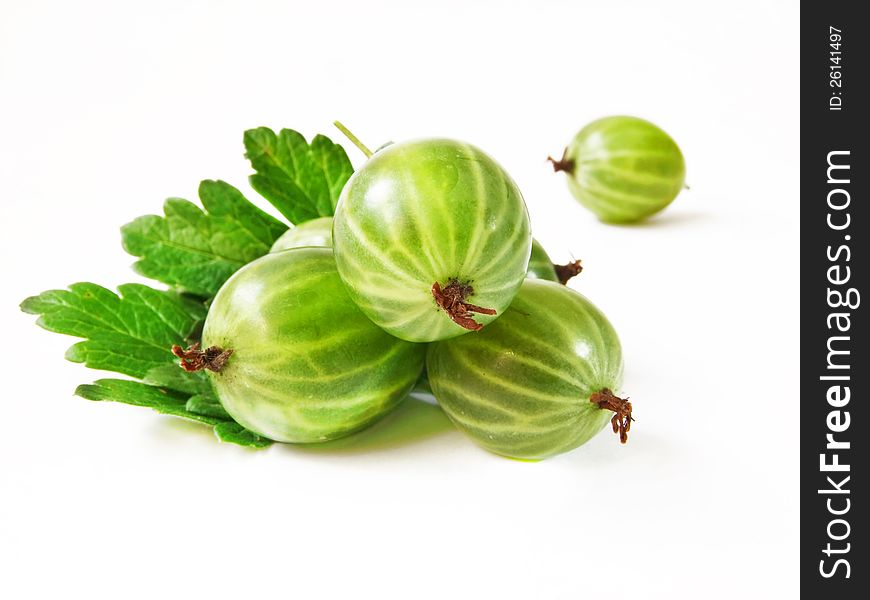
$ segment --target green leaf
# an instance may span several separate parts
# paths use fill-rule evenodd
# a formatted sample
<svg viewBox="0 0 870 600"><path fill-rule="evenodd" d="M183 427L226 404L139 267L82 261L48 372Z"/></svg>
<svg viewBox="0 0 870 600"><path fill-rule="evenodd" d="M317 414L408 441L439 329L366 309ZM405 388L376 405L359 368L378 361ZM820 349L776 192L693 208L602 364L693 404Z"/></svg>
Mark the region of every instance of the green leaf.
<svg viewBox="0 0 870 600"><path fill-rule="evenodd" d="M75 394L86 399L96 401L113 401L126 404L151 408L160 413L185 417L192 415L185 409L186 399L181 395L135 381L116 379L101 379L91 384L84 384L77 387ZM203 420L197 418L194 414L194 420Z"/></svg>
<svg viewBox="0 0 870 600"><path fill-rule="evenodd" d="M261 127L244 132L244 142L247 156L256 172L250 179L251 186L269 201L292 223L297 224L320 217L333 215L341 190L353 172L353 168L343 148L323 135L316 135L310 145L300 133L285 128L277 135L269 128Z"/></svg>
<svg viewBox="0 0 870 600"><path fill-rule="evenodd" d="M181 368L177 361L152 368L142 378L143 383L176 391L188 395L209 394L213 391L207 375L204 371L188 372Z"/></svg>
<svg viewBox="0 0 870 600"><path fill-rule="evenodd" d="M266 447L272 444L273 441L258 435L246 429L236 422L232 421L226 421L214 427L214 431L218 438L222 441L250 447L259 448Z"/></svg>
<svg viewBox="0 0 870 600"><path fill-rule="evenodd" d="M112 371L138 377L144 377L151 369L175 360L170 350L173 344L186 344L197 331L206 313L204 305L185 298L173 292L160 291L141 284L125 284L118 287L120 295L93 283L75 283L66 290L51 290L24 300L20 308L27 313L40 315L37 324L50 331L87 339L75 344L67 351L66 359L94 368Z"/></svg>
<svg viewBox="0 0 870 600"><path fill-rule="evenodd" d="M186 402L186 410L202 415L215 417L226 420L232 420L232 418L221 405L214 393L208 375L203 371L187 372L176 363L159 366L149 370L142 380L146 384L181 393L189 396Z"/></svg>
<svg viewBox="0 0 870 600"><path fill-rule="evenodd" d="M164 203L164 216L148 215L140 217L122 228L122 239L125 250L140 259L134 265L135 270L145 276L207 298L212 297L229 276L241 267L268 252L276 239L288 228L249 202L240 191L225 182L206 180L199 185L199 196L205 211L189 201L172 197Z"/></svg>
<svg viewBox="0 0 870 600"><path fill-rule="evenodd" d="M218 400L211 392L207 394L197 395L192 396L187 400L186 409L189 411L200 415L213 417L228 421L232 421L232 417L227 413Z"/></svg>
<svg viewBox="0 0 870 600"><path fill-rule="evenodd" d="M111 401L150 408L162 414L173 415L212 426L217 436L220 440L245 446L261 448L270 445L272 441L251 432L229 418L225 412L219 413L200 412L191 408L191 399L180 393L135 381L115 379L101 379L91 384L80 385L76 390L76 395L94 401Z"/></svg>

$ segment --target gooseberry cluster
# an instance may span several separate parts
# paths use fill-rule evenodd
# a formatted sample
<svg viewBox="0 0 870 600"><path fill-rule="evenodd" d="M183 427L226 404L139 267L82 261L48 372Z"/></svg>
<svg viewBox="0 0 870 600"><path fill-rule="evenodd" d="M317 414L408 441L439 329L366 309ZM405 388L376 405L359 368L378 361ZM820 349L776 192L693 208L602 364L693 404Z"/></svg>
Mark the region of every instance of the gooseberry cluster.
<svg viewBox="0 0 870 600"><path fill-rule="evenodd" d="M276 240L271 252L237 271L220 289L209 308L202 335L202 349L175 350L186 370L207 370L222 407L240 424L258 434L280 442L309 443L334 439L364 428L394 408L423 376L449 418L478 444L495 453L514 458L540 459L578 447L610 423L624 444L633 419L631 402L616 395L622 383L623 363L618 335L603 313L585 297L563 284L580 271L580 262L554 266L543 247L533 239L526 205L517 185L497 162L476 146L449 139L426 139L391 144L368 156L368 160L344 185L333 216L301 223ZM683 159L673 141L654 125L638 119L618 117L597 121L582 130L554 166L568 174L571 191L604 221L630 221L645 217L667 205L683 186Z"/></svg>

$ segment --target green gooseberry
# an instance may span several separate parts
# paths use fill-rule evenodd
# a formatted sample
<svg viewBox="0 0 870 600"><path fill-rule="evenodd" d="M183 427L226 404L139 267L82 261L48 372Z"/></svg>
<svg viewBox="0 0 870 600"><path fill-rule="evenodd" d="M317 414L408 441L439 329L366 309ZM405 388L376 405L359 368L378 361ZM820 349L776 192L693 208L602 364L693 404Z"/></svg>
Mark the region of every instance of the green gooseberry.
<svg viewBox="0 0 870 600"><path fill-rule="evenodd" d="M623 365L620 342L614 329L603 313L582 295L559 283L538 279L527 279L508 310L496 321L477 333L431 344L426 358L429 383L438 402L453 422L479 445L497 454L520 459L540 459L571 450L585 443L610 422L622 441L626 442L631 423L631 403L615 395L622 383Z"/></svg>
<svg viewBox="0 0 870 600"><path fill-rule="evenodd" d="M201 346L206 349L189 348L181 363L189 370L206 369L220 403L233 418L249 430L276 441L298 443L320 442L341 437L366 427L393 409L413 388L423 369L425 346L396 339L372 323L349 297L339 276L331 249L304 247L268 254L239 269L221 288L211 303L204 326Z"/></svg>
<svg viewBox="0 0 870 600"><path fill-rule="evenodd" d="M274 252L299 247L332 247L332 217L323 217L307 221L289 229L274 242L270 252Z"/></svg>
<svg viewBox="0 0 870 600"><path fill-rule="evenodd" d="M565 150L561 160L550 159L555 170L567 173L569 190L579 202L598 216L602 221L610 223L628 223L640 221L662 210L671 203L685 186L685 162L679 147L667 133L649 121L629 116L613 116L596 120L579 131Z"/></svg>
<svg viewBox="0 0 870 600"><path fill-rule="evenodd" d="M403 340L426 342L449 338L480 329L508 308L526 274L531 248L531 234L528 213L519 189L507 173L491 157L472 145L449 139L425 139L392 144L376 152L347 182L338 201L333 226L333 242L338 270L353 300L374 323Z"/></svg>

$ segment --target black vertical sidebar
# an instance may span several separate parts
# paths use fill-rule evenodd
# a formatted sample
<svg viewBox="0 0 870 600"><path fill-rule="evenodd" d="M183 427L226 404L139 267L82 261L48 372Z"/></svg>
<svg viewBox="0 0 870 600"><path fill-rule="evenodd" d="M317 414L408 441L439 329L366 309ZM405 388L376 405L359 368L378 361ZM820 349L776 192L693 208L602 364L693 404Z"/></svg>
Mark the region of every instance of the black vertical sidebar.
<svg viewBox="0 0 870 600"><path fill-rule="evenodd" d="M870 339L864 302L870 303L870 292L864 285L870 265L867 259L867 239L870 234L870 164L870 128L865 117L870 108L865 82L870 65L867 56L870 22L857 14L867 9L861 2L802 2L800 52L801 70L801 199L801 366L801 592L808 598L828 598L840 600L870 597L867 524L868 494L857 491L868 488L867 458L870 435L867 407L870 375Z"/></svg>

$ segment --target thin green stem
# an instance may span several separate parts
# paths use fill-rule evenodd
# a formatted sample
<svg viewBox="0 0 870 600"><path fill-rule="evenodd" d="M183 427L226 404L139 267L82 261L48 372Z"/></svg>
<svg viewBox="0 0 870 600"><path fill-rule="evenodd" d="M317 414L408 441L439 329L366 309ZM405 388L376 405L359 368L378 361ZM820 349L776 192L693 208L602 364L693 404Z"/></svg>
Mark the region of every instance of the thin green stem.
<svg viewBox="0 0 870 600"><path fill-rule="evenodd" d="M334 125L368 158L372 157L373 152L366 146L348 129L339 121L334 121Z"/></svg>

